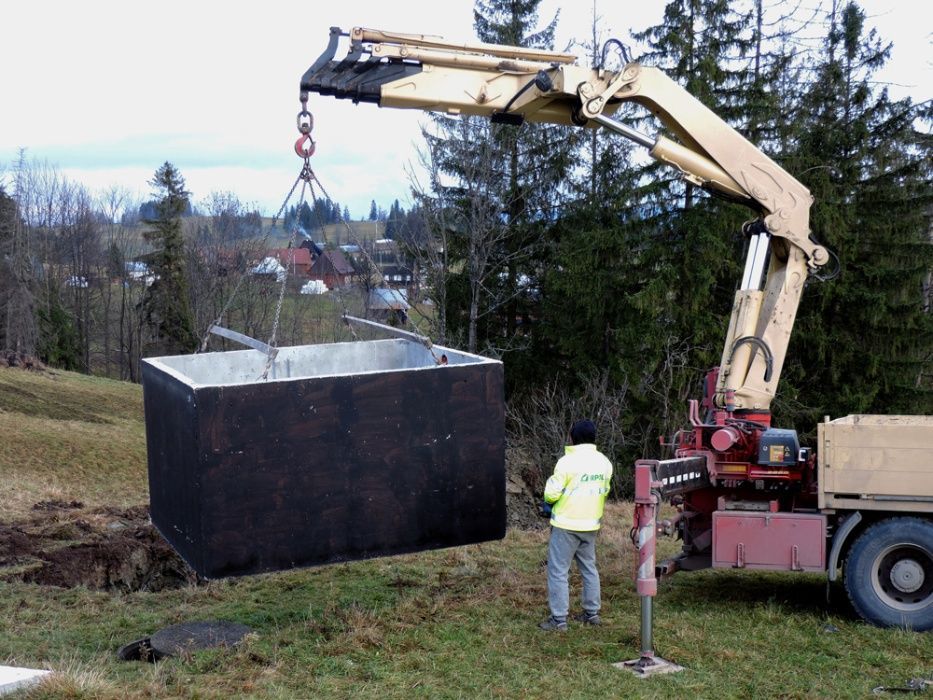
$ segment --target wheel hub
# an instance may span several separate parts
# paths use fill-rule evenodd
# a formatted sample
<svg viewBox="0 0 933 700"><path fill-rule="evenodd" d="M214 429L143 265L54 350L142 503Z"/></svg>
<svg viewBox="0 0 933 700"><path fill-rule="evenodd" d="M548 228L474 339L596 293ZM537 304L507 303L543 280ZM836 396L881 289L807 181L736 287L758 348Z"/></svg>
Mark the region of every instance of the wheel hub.
<svg viewBox="0 0 933 700"><path fill-rule="evenodd" d="M925 578L923 568L916 560L905 558L898 561L891 569L890 578L893 585L899 590L905 593L912 593L920 589L924 582Z"/></svg>
<svg viewBox="0 0 933 700"><path fill-rule="evenodd" d="M878 554L874 560L873 567L875 574L872 578L872 586L885 605L905 613L923 609L933 603L933 553L925 546L919 546L914 543L904 542L890 545Z"/></svg>

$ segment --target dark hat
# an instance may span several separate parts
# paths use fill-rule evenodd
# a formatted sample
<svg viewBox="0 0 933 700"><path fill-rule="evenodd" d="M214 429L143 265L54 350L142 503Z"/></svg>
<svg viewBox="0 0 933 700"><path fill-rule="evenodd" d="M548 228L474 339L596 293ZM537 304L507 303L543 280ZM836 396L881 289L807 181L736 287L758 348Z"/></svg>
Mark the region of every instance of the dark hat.
<svg viewBox="0 0 933 700"><path fill-rule="evenodd" d="M596 436L596 426L591 420L585 419L577 421L572 425L570 433L572 443L575 445L588 443L595 444Z"/></svg>

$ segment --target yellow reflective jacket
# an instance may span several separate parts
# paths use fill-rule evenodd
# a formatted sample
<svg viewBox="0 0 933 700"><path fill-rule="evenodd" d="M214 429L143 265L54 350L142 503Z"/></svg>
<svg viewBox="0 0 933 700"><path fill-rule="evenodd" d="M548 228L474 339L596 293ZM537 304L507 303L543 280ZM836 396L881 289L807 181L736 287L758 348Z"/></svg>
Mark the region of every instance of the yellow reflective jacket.
<svg viewBox="0 0 933 700"><path fill-rule="evenodd" d="M590 443L565 447L565 455L558 460L554 472L545 485L544 500L552 505L551 525L573 531L593 531L599 529L606 499L608 495L613 469L611 462Z"/></svg>

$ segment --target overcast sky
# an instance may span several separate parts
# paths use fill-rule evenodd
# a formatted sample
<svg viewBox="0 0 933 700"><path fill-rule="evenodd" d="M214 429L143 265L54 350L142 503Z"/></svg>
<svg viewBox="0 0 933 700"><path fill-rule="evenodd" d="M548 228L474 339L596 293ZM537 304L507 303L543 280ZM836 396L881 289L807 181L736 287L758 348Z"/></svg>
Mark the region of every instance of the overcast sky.
<svg viewBox="0 0 933 700"><path fill-rule="evenodd" d="M299 77L326 46L329 26L360 26L404 32L441 35L450 40L472 41L472 0L349 0L329 3L269 1L257 3L107 0L61 1L23 0L4 4L0 56L3 73L0 107L0 171L9 166L22 146L30 157L45 160L95 192L111 185L124 186L137 196L149 196L148 180L163 161L170 160L180 169L197 203L213 191L230 191L270 215L279 207L299 171L300 161L293 152ZM313 95L308 107L315 117L313 169L332 197L358 217L367 215L373 198L386 209L396 197L407 207L409 199L405 166L415 162L422 113L386 109ZM894 45L892 61L883 74L896 96L909 95L917 102L933 97L930 7L924 0L863 0L871 24ZM609 33L627 42L629 32L658 22L665 3L661 0L598 1L596 9ZM593 3L543 0L541 18L548 19L559 9L558 49L589 32Z"/></svg>

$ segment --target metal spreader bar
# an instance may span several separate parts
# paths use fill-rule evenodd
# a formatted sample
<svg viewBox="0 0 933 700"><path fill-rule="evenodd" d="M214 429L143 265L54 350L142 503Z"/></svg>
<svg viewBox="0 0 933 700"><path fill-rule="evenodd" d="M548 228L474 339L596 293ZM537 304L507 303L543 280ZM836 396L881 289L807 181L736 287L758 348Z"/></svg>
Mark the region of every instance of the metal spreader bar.
<svg viewBox="0 0 933 700"><path fill-rule="evenodd" d="M270 359L274 359L279 349L246 335L240 333L212 323L208 331L211 334L220 336L242 344L257 350L267 355Z"/></svg>
<svg viewBox="0 0 933 700"><path fill-rule="evenodd" d="M388 334L419 343L430 349L432 346L432 342L428 337L369 320L359 318L344 314L343 318L346 323L352 323L377 329Z"/></svg>

